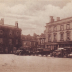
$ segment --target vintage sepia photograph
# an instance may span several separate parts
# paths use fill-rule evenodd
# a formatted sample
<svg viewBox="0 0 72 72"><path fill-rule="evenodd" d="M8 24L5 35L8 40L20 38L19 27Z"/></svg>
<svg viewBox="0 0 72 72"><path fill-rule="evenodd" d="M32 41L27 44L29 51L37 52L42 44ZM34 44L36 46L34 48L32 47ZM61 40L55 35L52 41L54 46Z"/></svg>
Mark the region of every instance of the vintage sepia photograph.
<svg viewBox="0 0 72 72"><path fill-rule="evenodd" d="M72 0L0 0L0 72L72 72Z"/></svg>

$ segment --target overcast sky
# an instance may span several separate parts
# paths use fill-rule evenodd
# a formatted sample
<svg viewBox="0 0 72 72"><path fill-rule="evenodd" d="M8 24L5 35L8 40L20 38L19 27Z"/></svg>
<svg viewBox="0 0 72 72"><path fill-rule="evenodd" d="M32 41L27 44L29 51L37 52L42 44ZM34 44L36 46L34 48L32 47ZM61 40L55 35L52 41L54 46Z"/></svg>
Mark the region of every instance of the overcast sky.
<svg viewBox="0 0 72 72"><path fill-rule="evenodd" d="M19 27L20 28L22 29L22 34L26 35L29 34L33 35L33 33L35 33L40 34L44 32L46 23L50 22L49 21L49 16L54 16L54 17L56 21L56 17L60 17L61 19L64 18L71 17L72 15L72 1L70 0L0 0L0 18L4 18L5 22L5 24L14 25L15 25L15 21L18 21Z"/></svg>

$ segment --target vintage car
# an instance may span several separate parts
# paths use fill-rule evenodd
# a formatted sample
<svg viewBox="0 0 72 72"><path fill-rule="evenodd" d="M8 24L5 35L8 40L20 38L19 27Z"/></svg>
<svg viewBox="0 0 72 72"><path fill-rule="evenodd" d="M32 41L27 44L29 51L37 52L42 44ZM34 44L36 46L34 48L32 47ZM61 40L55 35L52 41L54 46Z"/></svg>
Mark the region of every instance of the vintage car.
<svg viewBox="0 0 72 72"><path fill-rule="evenodd" d="M18 50L14 53L17 55L21 55L23 52L23 50Z"/></svg>
<svg viewBox="0 0 72 72"><path fill-rule="evenodd" d="M23 49L20 49L16 51L15 54L18 55L35 55L35 53L31 51Z"/></svg>
<svg viewBox="0 0 72 72"><path fill-rule="evenodd" d="M63 56L63 52L64 48L58 48L58 49L54 51L49 55L51 56L58 57L62 57Z"/></svg>
<svg viewBox="0 0 72 72"><path fill-rule="evenodd" d="M65 51L64 49L63 56L66 57L70 57L72 53L72 47L64 47Z"/></svg>
<svg viewBox="0 0 72 72"><path fill-rule="evenodd" d="M69 55L68 53L68 57L71 58L72 58L72 51Z"/></svg>
<svg viewBox="0 0 72 72"><path fill-rule="evenodd" d="M38 48L36 52L36 55L41 55L44 56L42 55L48 56L50 53L50 48Z"/></svg>

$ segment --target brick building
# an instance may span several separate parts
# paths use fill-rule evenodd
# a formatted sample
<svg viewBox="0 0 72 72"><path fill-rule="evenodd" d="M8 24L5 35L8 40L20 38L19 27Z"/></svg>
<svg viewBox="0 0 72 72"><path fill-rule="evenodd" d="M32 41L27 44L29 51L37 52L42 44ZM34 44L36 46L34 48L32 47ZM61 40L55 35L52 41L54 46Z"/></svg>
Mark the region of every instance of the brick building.
<svg viewBox="0 0 72 72"><path fill-rule="evenodd" d="M46 38L46 43L45 47L48 48L55 49L59 47L66 47L64 46L72 47L72 17L67 18L63 19L60 20L60 16L59 18L58 16L56 21L54 21L53 16L50 16L50 22L48 23L46 23L46 30L45 34Z"/></svg>
<svg viewBox="0 0 72 72"><path fill-rule="evenodd" d="M12 52L21 46L21 30L22 29L18 28L18 22L15 23L15 26L8 25L4 24L4 19L1 19L0 22L0 52L7 53L11 53Z"/></svg>
<svg viewBox="0 0 72 72"><path fill-rule="evenodd" d="M26 35L22 35L22 46L23 46L25 50L32 51L36 51L37 47L37 41L32 37L34 36Z"/></svg>

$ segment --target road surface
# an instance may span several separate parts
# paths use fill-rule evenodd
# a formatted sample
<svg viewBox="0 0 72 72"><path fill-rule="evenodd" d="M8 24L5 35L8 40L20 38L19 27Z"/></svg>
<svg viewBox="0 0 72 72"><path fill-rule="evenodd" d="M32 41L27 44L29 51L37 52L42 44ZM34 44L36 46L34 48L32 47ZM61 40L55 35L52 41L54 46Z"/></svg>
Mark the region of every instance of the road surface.
<svg viewBox="0 0 72 72"><path fill-rule="evenodd" d="M48 57L42 56L44 57L40 56L21 56L6 54L0 54L0 72L72 72L72 59L70 58L60 58Z"/></svg>

